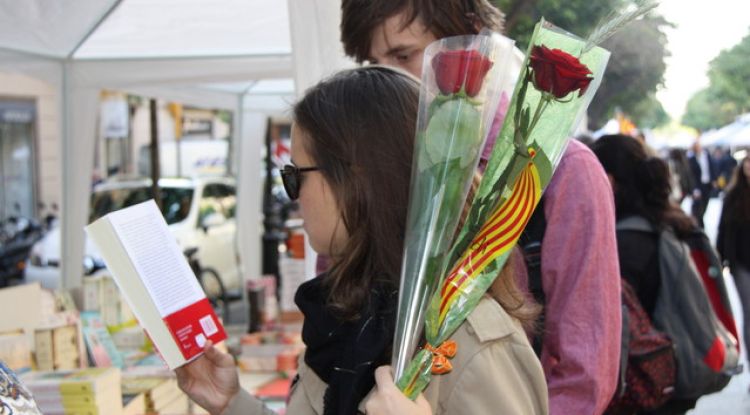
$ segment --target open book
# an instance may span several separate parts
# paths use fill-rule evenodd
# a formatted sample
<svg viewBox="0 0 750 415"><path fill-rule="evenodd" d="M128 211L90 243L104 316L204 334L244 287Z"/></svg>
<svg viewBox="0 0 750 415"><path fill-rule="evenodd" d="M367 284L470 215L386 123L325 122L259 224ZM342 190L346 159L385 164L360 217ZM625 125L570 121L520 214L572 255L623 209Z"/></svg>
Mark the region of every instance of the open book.
<svg viewBox="0 0 750 415"><path fill-rule="evenodd" d="M217 343L227 338L226 334L175 239L169 231L166 222L154 201L150 200L106 215L86 227L86 231L101 253L105 262L120 290L141 325L147 332L170 369L178 367L200 355L207 340Z"/></svg>

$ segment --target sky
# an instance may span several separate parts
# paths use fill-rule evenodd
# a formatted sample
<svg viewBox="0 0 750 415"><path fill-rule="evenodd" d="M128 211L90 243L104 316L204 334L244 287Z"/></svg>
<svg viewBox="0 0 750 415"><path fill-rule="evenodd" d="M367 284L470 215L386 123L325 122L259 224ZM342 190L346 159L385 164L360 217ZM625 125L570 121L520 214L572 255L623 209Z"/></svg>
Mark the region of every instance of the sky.
<svg viewBox="0 0 750 415"><path fill-rule="evenodd" d="M749 33L750 25L750 18L747 13L747 0L661 0L657 11L677 27L667 29L668 43L667 47L672 56L668 58L664 87L657 92L657 97L673 119L679 120L684 112L688 100L695 93L708 85L707 71L709 63L722 50L730 48L740 42L743 37Z"/></svg>

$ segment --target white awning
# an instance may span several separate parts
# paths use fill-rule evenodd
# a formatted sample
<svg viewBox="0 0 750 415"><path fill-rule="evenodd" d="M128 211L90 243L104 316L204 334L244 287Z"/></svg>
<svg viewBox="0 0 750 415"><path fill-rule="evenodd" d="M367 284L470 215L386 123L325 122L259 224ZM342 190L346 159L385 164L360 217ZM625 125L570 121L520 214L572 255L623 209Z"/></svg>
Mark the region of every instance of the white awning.
<svg viewBox="0 0 750 415"><path fill-rule="evenodd" d="M44 80L57 89L61 115L60 130L63 191L62 210L63 288L80 286L83 249L83 227L87 218L89 181L93 164L97 104L100 89L111 89L211 108L234 110L237 156L241 158L238 175L239 248L246 275L260 276L260 171L260 153L268 116L285 114L293 98L323 77L354 63L344 58L339 39L340 3L323 0L0 0L0 71L19 73Z"/></svg>

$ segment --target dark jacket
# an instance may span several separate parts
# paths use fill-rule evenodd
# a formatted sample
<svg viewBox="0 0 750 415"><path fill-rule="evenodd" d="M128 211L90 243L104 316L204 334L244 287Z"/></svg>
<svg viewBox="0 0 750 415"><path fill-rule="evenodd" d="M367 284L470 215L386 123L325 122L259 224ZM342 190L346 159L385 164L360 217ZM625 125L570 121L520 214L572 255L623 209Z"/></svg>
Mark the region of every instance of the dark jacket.
<svg viewBox="0 0 750 415"><path fill-rule="evenodd" d="M660 286L660 277L659 264L657 252L658 234L629 230L617 230L617 237L618 253L621 275L634 289L638 298L647 314L652 318Z"/></svg>
<svg viewBox="0 0 750 415"><path fill-rule="evenodd" d="M689 156L688 161L692 175L693 179L694 190L700 190L700 186L702 185L701 177L702 171L696 155L694 153ZM717 176L717 170L715 162L711 156L707 151L709 170L710 183L712 183L716 180Z"/></svg>
<svg viewBox="0 0 750 415"><path fill-rule="evenodd" d="M725 203L723 207L717 235L717 249L723 261L734 271L738 265L742 265L746 269L750 270L750 218L740 221L736 219L739 215L732 211L730 204ZM745 214L750 216L750 213Z"/></svg>

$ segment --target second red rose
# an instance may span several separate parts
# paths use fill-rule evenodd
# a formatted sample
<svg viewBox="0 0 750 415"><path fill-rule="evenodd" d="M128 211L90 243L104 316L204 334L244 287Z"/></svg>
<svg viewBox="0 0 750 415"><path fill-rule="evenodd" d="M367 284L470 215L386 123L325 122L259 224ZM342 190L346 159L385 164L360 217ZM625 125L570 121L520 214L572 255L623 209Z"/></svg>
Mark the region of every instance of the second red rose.
<svg viewBox="0 0 750 415"><path fill-rule="evenodd" d="M533 70L533 83L537 89L550 93L559 99L564 97L573 91L580 90L579 96L584 94L593 78L590 77L591 71L575 57L559 49L550 49L544 46L534 46L531 53L530 65Z"/></svg>
<svg viewBox="0 0 750 415"><path fill-rule="evenodd" d="M485 56L474 50L456 50L441 52L435 55L432 60L431 65L435 73L436 82L441 92L446 95L458 93L463 86L465 91L468 96L472 97L478 94L482 86L483 81L487 73L492 68L492 62Z"/></svg>

